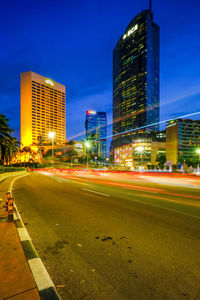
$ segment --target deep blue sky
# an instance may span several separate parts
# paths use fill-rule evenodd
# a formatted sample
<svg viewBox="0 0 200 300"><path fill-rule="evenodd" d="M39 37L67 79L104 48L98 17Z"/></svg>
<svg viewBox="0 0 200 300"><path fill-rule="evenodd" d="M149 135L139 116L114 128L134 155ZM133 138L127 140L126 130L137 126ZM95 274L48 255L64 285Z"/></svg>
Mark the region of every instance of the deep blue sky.
<svg viewBox="0 0 200 300"><path fill-rule="evenodd" d="M20 73L31 70L66 85L67 137L71 137L84 131L85 113L86 109L94 109L107 112L109 122L112 122L112 51L130 21L142 10L148 8L148 0L139 1L127 0L120 1L114 0L98 0L54 1L48 0L33 1L27 0L11 1L7 0L1 3L0 21L1 33L0 62L0 112L9 117L11 126L15 131L15 136L20 139ZM154 20L160 27L160 81L161 103L161 120L175 116L197 111L200 111L200 4L199 0L188 1L184 0L153 0L152 5L154 16Z"/></svg>

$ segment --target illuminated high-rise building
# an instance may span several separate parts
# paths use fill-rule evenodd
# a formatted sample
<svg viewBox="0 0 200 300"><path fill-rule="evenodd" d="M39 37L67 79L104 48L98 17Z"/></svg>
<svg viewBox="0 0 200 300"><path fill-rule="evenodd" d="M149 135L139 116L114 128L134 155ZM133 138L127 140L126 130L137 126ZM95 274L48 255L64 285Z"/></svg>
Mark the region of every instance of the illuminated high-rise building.
<svg viewBox="0 0 200 300"><path fill-rule="evenodd" d="M37 144L39 139L43 141L43 143L50 143L49 134L51 131L55 132L55 136L54 140L58 142L64 142L66 139L66 117L65 94L65 86L61 84L35 73L30 71L21 74L21 139L22 147L29 146L35 144Z"/></svg>
<svg viewBox="0 0 200 300"><path fill-rule="evenodd" d="M130 144L137 134L141 134L141 131L134 131L135 129L159 122L159 26L153 22L153 15L151 9L147 9L138 14L130 23L126 29L125 32L120 38L113 52L113 136L113 147L115 148L126 144ZM157 125L148 129L158 130L159 126ZM145 128L142 132L146 130Z"/></svg>
<svg viewBox="0 0 200 300"><path fill-rule="evenodd" d="M90 144L90 150L89 150L93 155L103 159L106 158L106 146L107 126L107 121L106 112L98 112L90 110L86 111L86 139Z"/></svg>
<svg viewBox="0 0 200 300"><path fill-rule="evenodd" d="M200 156L197 150L200 149L200 120L184 119L178 119L173 121L168 122L166 129L166 158L171 161L175 164L180 163L185 163L190 166L194 163L198 164L200 161Z"/></svg>

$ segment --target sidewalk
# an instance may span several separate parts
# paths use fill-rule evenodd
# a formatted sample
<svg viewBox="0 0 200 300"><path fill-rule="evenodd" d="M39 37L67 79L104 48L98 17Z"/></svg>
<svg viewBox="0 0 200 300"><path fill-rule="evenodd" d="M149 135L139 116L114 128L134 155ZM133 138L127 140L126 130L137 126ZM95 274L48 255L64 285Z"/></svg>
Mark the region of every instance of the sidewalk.
<svg viewBox="0 0 200 300"><path fill-rule="evenodd" d="M21 245L16 227L14 223L7 223L7 213L5 212L5 208L0 208L0 300L6 299L17 300L39 300L40 298L37 288L30 269L26 259L24 253L23 249ZM9 185L13 179L13 177L11 177L0 183L0 196L3 200L3 205L5 205L5 198Z"/></svg>

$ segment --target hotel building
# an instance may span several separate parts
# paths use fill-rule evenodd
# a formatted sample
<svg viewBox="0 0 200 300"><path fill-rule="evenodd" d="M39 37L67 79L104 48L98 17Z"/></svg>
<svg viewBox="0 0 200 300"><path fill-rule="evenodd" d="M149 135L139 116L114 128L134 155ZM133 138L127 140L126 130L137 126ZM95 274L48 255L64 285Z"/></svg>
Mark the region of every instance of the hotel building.
<svg viewBox="0 0 200 300"><path fill-rule="evenodd" d="M66 121L65 86L61 84L40 75L30 71L21 74L21 139L22 147L29 146L36 144L42 139L43 144L50 143L49 132L55 132L55 136L54 141L63 143L66 139Z"/></svg>
<svg viewBox="0 0 200 300"><path fill-rule="evenodd" d="M123 145L132 143L132 140L138 138L136 129L141 127L145 128L138 133L144 132L146 126L150 124L157 123L159 120L159 37L159 26L153 22L153 15L151 10L147 9L138 14L130 23L116 45L113 51L113 145L114 149ZM160 126L156 125L148 129L158 130Z"/></svg>

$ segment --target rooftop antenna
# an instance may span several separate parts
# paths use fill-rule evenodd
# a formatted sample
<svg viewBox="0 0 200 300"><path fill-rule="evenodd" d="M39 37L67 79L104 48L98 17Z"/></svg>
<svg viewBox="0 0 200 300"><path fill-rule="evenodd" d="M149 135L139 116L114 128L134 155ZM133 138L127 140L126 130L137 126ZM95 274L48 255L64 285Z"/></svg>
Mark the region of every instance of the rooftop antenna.
<svg viewBox="0 0 200 300"><path fill-rule="evenodd" d="M149 0L149 6L150 12L152 9L152 2L153 1Z"/></svg>

